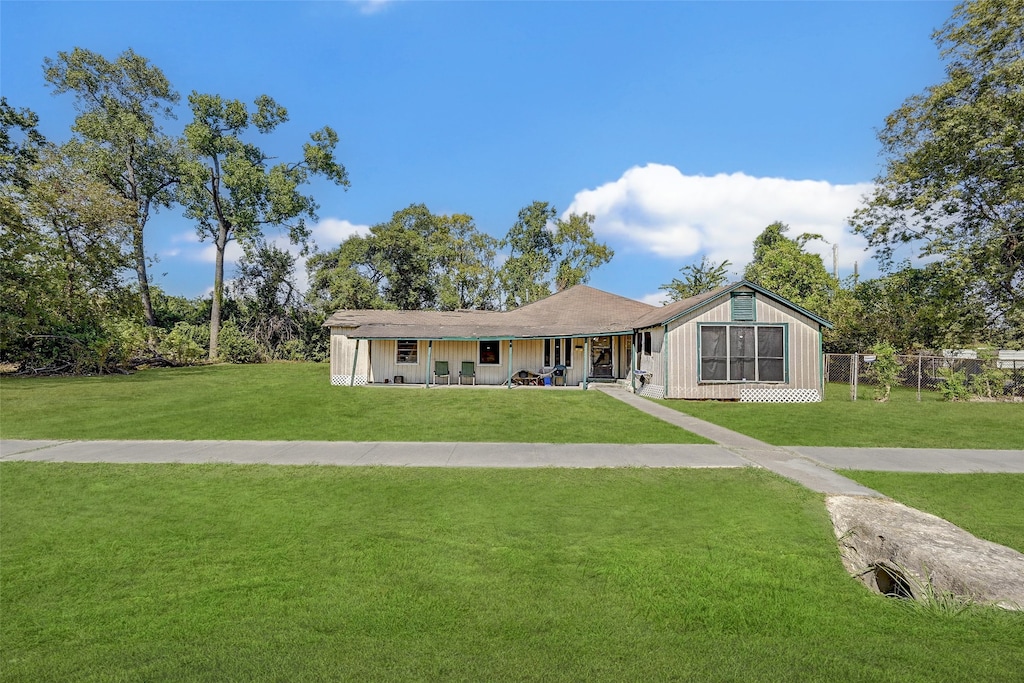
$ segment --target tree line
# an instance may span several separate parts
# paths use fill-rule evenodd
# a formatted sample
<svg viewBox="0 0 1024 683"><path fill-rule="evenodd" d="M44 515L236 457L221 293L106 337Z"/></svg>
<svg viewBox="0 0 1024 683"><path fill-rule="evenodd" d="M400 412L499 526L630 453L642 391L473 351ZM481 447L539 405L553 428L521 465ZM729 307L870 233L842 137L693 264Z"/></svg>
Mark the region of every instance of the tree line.
<svg viewBox="0 0 1024 683"><path fill-rule="evenodd" d="M101 373L141 363L192 363L200 360L323 359L327 353L324 317L339 308L508 310L584 281L614 254L595 238L589 213L559 218L554 205L539 200L523 208L502 239L478 229L471 215L437 215L415 203L328 251L315 251L308 225L319 207L307 188L317 176L347 189L349 173L335 155L339 137L328 125L316 131L284 162L271 157L260 144L288 119L287 109L265 94L250 103L195 91L186 98L191 119L178 132L168 131L181 98L159 68L130 49L112 60L80 47L45 60L43 75L55 94L69 96L78 112L67 142L45 140L35 113L0 100L0 361L31 369ZM884 274L871 280L837 280L805 246L820 235L789 235L785 223L772 223L757 238L743 276L836 323L825 339L827 351L860 351L882 341L902 350L988 344L1019 348L1024 340L1024 0L977 0L961 4L934 37L946 62L946 80L906 100L878 133L886 165L850 223L879 254ZM152 284L146 239L153 212L178 209L217 252L210 297L193 299L168 295ZM661 287L675 300L712 289L727 280L730 264L701 260ZM284 234L308 260L309 290L301 293L296 286L296 255L273 242L271 229ZM232 277L226 277L224 255L233 240L245 253ZM923 259L898 261L902 248Z"/></svg>
<svg viewBox="0 0 1024 683"><path fill-rule="evenodd" d="M881 342L903 351L985 345L1013 348L1024 347L1024 0L976 0L958 5L949 20L932 35L945 61L945 80L909 98L887 118L878 135L885 163L870 195L850 219L855 233L864 236L881 261L882 276L861 282L855 277L840 281L827 272L818 256L805 252L806 243L822 236L810 234L788 237L784 223L770 224L755 240L753 258L743 276L836 323L826 337L826 349L837 352L862 351ZM704 261L682 268L682 277L662 287L677 299L715 287L725 280L729 264Z"/></svg>
<svg viewBox="0 0 1024 683"><path fill-rule="evenodd" d="M319 325L335 308L496 309L518 306L588 279L590 272L611 259L612 251L594 238L590 214L556 218L556 208L540 201L524 208L504 240L479 231L469 215L437 216L418 203L394 213L390 220L309 259L310 291L302 294L296 287L296 256L275 244L267 229L283 232L303 256L314 250L307 221L317 219L315 198L304 189L318 176L347 189L348 171L335 155L339 135L328 125L310 134L308 141L287 162L274 159L259 143L288 119L288 110L266 94L249 103L195 90L186 98L192 119L176 134L167 131L181 98L160 69L130 49L113 60L79 47L44 61L44 78L56 94L70 94L77 112L69 139L61 144L44 139L37 114L0 99L0 157L2 161L0 264L0 361L40 371L101 372L141 363L192 363L201 359L247 361L265 358L323 359L327 341ZM146 248L149 221L156 210L178 209L195 227L199 238L216 246L211 297L190 300L165 294L150 281L153 256ZM230 242L239 243L244 254L232 279L225 275L225 252ZM508 249L507 257L497 266L499 249Z"/></svg>

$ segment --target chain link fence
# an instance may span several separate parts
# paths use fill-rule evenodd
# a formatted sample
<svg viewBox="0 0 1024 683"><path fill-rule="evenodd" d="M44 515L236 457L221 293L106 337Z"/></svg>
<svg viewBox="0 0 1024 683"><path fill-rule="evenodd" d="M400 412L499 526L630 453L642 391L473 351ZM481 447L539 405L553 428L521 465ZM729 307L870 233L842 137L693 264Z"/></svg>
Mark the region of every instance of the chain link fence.
<svg viewBox="0 0 1024 683"><path fill-rule="evenodd" d="M898 355L896 359L900 367L898 377L894 386L915 389L919 393L929 391L949 391L951 387L962 387L971 395L986 399L1014 401L1024 401L1024 360L1016 358L968 358L915 355ZM825 384L844 384L850 386L850 400L857 400L859 386L874 386L878 384L870 370L875 357L869 354L825 354Z"/></svg>

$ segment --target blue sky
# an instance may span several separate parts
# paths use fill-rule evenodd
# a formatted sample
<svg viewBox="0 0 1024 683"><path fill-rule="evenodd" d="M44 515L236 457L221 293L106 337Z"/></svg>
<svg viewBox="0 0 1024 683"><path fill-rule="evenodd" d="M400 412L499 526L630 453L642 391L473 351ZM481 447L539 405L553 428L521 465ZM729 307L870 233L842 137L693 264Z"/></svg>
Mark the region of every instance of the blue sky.
<svg viewBox="0 0 1024 683"><path fill-rule="evenodd" d="M930 34L951 15L953 2L25 2L6 0L0 4L0 91L12 105L37 111L44 134L56 141L66 140L75 112L70 96L53 96L42 78L42 60L80 45L112 59L129 47L161 68L184 98L193 90L250 101L265 92L289 109L290 121L260 144L283 159L293 158L309 132L329 124L342 136L337 155L350 172L350 190L319 183L311 188L321 207L313 238L324 251L412 203L424 203L435 213L468 213L480 229L501 238L515 221L518 210L536 200L549 201L562 213L588 211L596 215L595 232L616 251L613 261L592 274L592 286L653 303L664 298L657 288L703 255L732 261L735 274L749 261L753 237L775 219L790 224L793 235L814 231L839 244L839 273L874 272L862 240L851 234L846 220L882 166L875 131L904 99L941 80L944 71ZM148 237L155 283L171 293L197 297L209 290L213 281L212 245L199 243L189 221L172 208L153 219ZM166 129L176 133L189 119L186 105ZM831 266L831 245L811 244Z"/></svg>

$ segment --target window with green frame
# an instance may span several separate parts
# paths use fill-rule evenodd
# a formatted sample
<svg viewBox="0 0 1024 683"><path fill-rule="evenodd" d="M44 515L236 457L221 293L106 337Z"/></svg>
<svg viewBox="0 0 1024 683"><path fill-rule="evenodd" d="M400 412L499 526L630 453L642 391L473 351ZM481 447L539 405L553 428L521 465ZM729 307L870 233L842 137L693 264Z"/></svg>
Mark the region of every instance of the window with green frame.
<svg viewBox="0 0 1024 683"><path fill-rule="evenodd" d="M786 335L784 325L700 325L698 330L700 349L700 382L786 382Z"/></svg>

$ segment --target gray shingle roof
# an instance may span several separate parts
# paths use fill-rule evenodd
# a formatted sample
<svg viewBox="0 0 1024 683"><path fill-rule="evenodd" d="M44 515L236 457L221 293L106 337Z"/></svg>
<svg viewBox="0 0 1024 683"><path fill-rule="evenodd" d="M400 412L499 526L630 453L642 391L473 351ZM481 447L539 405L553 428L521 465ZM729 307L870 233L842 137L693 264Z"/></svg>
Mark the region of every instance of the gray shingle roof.
<svg viewBox="0 0 1024 683"><path fill-rule="evenodd" d="M323 324L328 327L355 327L349 336L363 338L438 339L518 338L595 335L631 331L635 319L658 308L584 285L578 285L513 310L504 312L486 311L450 311L339 310Z"/></svg>
<svg viewBox="0 0 1024 683"><path fill-rule="evenodd" d="M339 310L327 319L323 326L355 328L347 336L368 339L487 339L573 337L620 333L664 324L740 287L747 287L766 295L806 315L821 324L831 328L831 323L752 283L741 280L700 295L657 307L583 285L578 285L510 311L449 311Z"/></svg>

